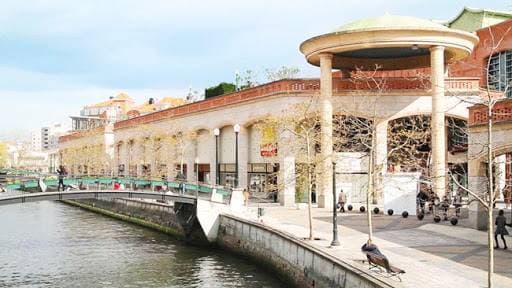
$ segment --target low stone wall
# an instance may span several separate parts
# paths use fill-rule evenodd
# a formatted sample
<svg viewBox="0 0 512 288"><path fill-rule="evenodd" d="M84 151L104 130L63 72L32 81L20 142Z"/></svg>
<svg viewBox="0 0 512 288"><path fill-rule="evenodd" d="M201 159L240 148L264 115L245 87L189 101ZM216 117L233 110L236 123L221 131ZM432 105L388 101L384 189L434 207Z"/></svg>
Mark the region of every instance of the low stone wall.
<svg viewBox="0 0 512 288"><path fill-rule="evenodd" d="M227 250L250 257L262 265L266 265L273 268L284 281L291 283L297 287L336 287L349 288L394 287L387 283L362 271L348 263L343 262L304 242L284 232L270 228L261 224L229 215L221 215L219 231L217 241L218 245Z"/></svg>
<svg viewBox="0 0 512 288"><path fill-rule="evenodd" d="M174 205L130 199L113 199L107 200L85 199L84 200L62 201L67 204L82 208L114 218L160 231L190 243L201 245L207 245L208 243L196 220L195 223L194 231L188 235L182 226L174 210Z"/></svg>

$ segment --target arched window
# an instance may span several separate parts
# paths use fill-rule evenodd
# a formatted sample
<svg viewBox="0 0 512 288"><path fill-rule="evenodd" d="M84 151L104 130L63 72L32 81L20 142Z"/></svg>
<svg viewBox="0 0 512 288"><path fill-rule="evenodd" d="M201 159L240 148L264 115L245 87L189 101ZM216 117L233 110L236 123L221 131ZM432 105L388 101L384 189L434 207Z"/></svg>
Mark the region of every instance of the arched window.
<svg viewBox="0 0 512 288"><path fill-rule="evenodd" d="M507 51L503 51L492 55L489 62L488 85L492 88L496 90L505 92L507 97L512 97L512 49Z"/></svg>

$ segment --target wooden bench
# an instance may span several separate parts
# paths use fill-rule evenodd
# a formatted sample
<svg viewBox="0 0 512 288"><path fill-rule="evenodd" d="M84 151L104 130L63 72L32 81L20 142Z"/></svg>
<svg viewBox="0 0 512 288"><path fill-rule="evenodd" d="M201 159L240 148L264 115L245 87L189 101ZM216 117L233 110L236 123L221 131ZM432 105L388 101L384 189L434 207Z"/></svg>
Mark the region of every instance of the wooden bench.
<svg viewBox="0 0 512 288"><path fill-rule="evenodd" d="M383 255L381 255L373 253L366 253L367 258L370 268L371 269L369 270L377 268L380 272L384 269L388 276L386 277L397 277L401 283L401 280L400 275L405 273L405 271L396 267L390 265L388 259Z"/></svg>

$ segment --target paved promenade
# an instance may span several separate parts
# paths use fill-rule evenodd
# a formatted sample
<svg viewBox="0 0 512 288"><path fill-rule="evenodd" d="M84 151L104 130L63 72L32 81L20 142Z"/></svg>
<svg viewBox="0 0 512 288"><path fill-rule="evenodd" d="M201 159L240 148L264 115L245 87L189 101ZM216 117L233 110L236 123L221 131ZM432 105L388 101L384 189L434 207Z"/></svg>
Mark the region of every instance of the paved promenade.
<svg viewBox="0 0 512 288"><path fill-rule="evenodd" d="M485 270L487 263L486 232L479 231L459 226L452 226L448 223L440 224L434 224L429 218L419 222L414 216L404 219L399 216L378 215L373 217L375 223L374 242L389 259L392 264L407 271L402 277L402 283L393 278L385 280L396 287L486 287L487 275ZM366 257L360 252L360 248L367 240L365 215L360 213L344 214L338 214L342 224L339 228L341 247L329 247L332 239L332 213L325 209L313 208L315 236L321 239L313 241L305 240L336 257L354 262L363 269L367 269L368 265L362 262ZM263 223L277 229L285 231L299 238L306 238L309 234L307 227L307 210L271 206L265 208L265 216L261 219ZM499 250L495 251L495 287L512 287L512 251ZM244 214L246 218L256 219L257 207L249 207L249 211ZM508 237L507 241L512 247L512 237Z"/></svg>

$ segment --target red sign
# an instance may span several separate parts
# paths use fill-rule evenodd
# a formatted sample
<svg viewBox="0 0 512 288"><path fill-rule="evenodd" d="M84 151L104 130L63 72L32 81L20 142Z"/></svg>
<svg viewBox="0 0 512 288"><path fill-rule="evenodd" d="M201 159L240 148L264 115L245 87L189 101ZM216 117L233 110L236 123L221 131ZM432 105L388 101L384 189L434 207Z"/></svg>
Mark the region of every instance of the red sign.
<svg viewBox="0 0 512 288"><path fill-rule="evenodd" d="M264 144L260 145L260 155L263 157L274 157L278 155L278 151L277 144L270 143L268 144Z"/></svg>

